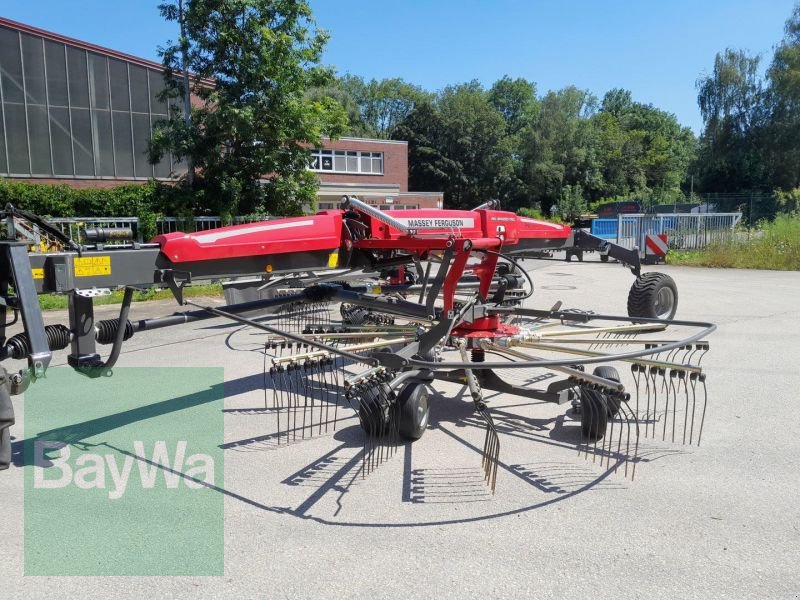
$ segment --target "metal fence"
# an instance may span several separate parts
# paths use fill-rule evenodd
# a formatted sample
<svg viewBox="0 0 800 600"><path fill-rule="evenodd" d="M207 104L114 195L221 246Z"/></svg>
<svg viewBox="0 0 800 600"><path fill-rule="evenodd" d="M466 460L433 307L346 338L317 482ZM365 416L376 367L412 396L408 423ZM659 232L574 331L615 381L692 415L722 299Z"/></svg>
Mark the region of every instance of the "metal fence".
<svg viewBox="0 0 800 600"><path fill-rule="evenodd" d="M119 229L123 228L130 229L133 234L133 239L139 242L148 241L142 239L142 234L138 217L69 217L67 218L51 218L47 220L73 241L82 243L82 230L90 228ZM232 224L242 224L269 220L277 217L253 215L235 216L228 222L219 216L202 216L185 218L177 217L164 217L157 219L156 228L158 234L177 232L194 232L210 230ZM50 250L46 238L40 231L37 225L16 219L15 223L17 239L26 241L33 249ZM0 219L0 236L6 237L6 222Z"/></svg>
<svg viewBox="0 0 800 600"><path fill-rule="evenodd" d="M592 222L592 233L603 238L613 240L619 245L629 248L637 247L643 250L645 234L667 234L669 247L675 249L701 249L711 244L730 240L735 234L735 228L742 217L742 213L735 213L665 214L632 214L620 215L615 219L597 219Z"/></svg>
<svg viewBox="0 0 800 600"><path fill-rule="evenodd" d="M226 223L221 216L199 216L187 218L175 217L163 217L158 219L156 224L158 234L162 234L176 232L193 232L204 231L221 227L231 224L242 224L263 221L272 219L277 217L253 215L234 216L231 223Z"/></svg>

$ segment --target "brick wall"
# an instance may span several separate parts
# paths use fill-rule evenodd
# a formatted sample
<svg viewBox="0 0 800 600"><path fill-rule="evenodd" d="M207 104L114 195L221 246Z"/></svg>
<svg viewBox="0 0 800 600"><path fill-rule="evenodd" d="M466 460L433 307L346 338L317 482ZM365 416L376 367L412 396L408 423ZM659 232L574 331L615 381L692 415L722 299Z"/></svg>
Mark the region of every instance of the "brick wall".
<svg viewBox="0 0 800 600"><path fill-rule="evenodd" d="M376 140L358 140L346 138L334 141L328 140L323 141L323 148L327 150L339 150L383 152L384 156L384 175L340 174L318 172L321 181L327 183L380 184L394 184L399 186L401 192L408 191L408 148L406 142L387 142Z"/></svg>

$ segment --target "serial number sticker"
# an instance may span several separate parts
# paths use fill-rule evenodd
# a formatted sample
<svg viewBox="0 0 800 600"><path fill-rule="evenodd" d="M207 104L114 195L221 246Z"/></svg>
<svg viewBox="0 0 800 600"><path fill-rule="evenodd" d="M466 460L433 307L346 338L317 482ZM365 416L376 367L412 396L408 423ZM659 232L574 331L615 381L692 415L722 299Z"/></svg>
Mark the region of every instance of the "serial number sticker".
<svg viewBox="0 0 800 600"><path fill-rule="evenodd" d="M42 268L32 268L32 273L33 279L37 280L38 279L44 279L44 269Z"/></svg>
<svg viewBox="0 0 800 600"><path fill-rule="evenodd" d="M74 273L76 277L104 276L111 275L111 260L110 256L94 256L90 257L74 257Z"/></svg>

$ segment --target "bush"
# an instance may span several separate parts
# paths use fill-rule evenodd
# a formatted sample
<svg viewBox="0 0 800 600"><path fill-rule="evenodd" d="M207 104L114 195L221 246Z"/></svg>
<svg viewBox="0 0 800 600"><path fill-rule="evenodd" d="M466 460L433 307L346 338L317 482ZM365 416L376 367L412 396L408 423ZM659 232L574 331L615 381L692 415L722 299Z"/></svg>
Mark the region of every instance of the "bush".
<svg viewBox="0 0 800 600"><path fill-rule="evenodd" d="M44 217L138 217L140 230L144 239L148 239L156 234L156 221L159 215L182 216L195 214L199 207L195 203L195 195L179 187L161 184L153 180L143 184L131 184L105 189L77 189L64 185L34 184L0 179L0 205L12 204L16 207Z"/></svg>

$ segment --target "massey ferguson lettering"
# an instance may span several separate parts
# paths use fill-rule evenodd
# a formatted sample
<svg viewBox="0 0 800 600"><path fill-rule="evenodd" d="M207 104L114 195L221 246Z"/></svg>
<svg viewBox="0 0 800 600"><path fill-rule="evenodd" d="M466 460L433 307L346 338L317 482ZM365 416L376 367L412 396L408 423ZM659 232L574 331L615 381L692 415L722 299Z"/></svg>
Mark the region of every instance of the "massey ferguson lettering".
<svg viewBox="0 0 800 600"><path fill-rule="evenodd" d="M398 220L409 228L414 229L451 229L470 228L474 226L474 219L470 218L399 218Z"/></svg>

